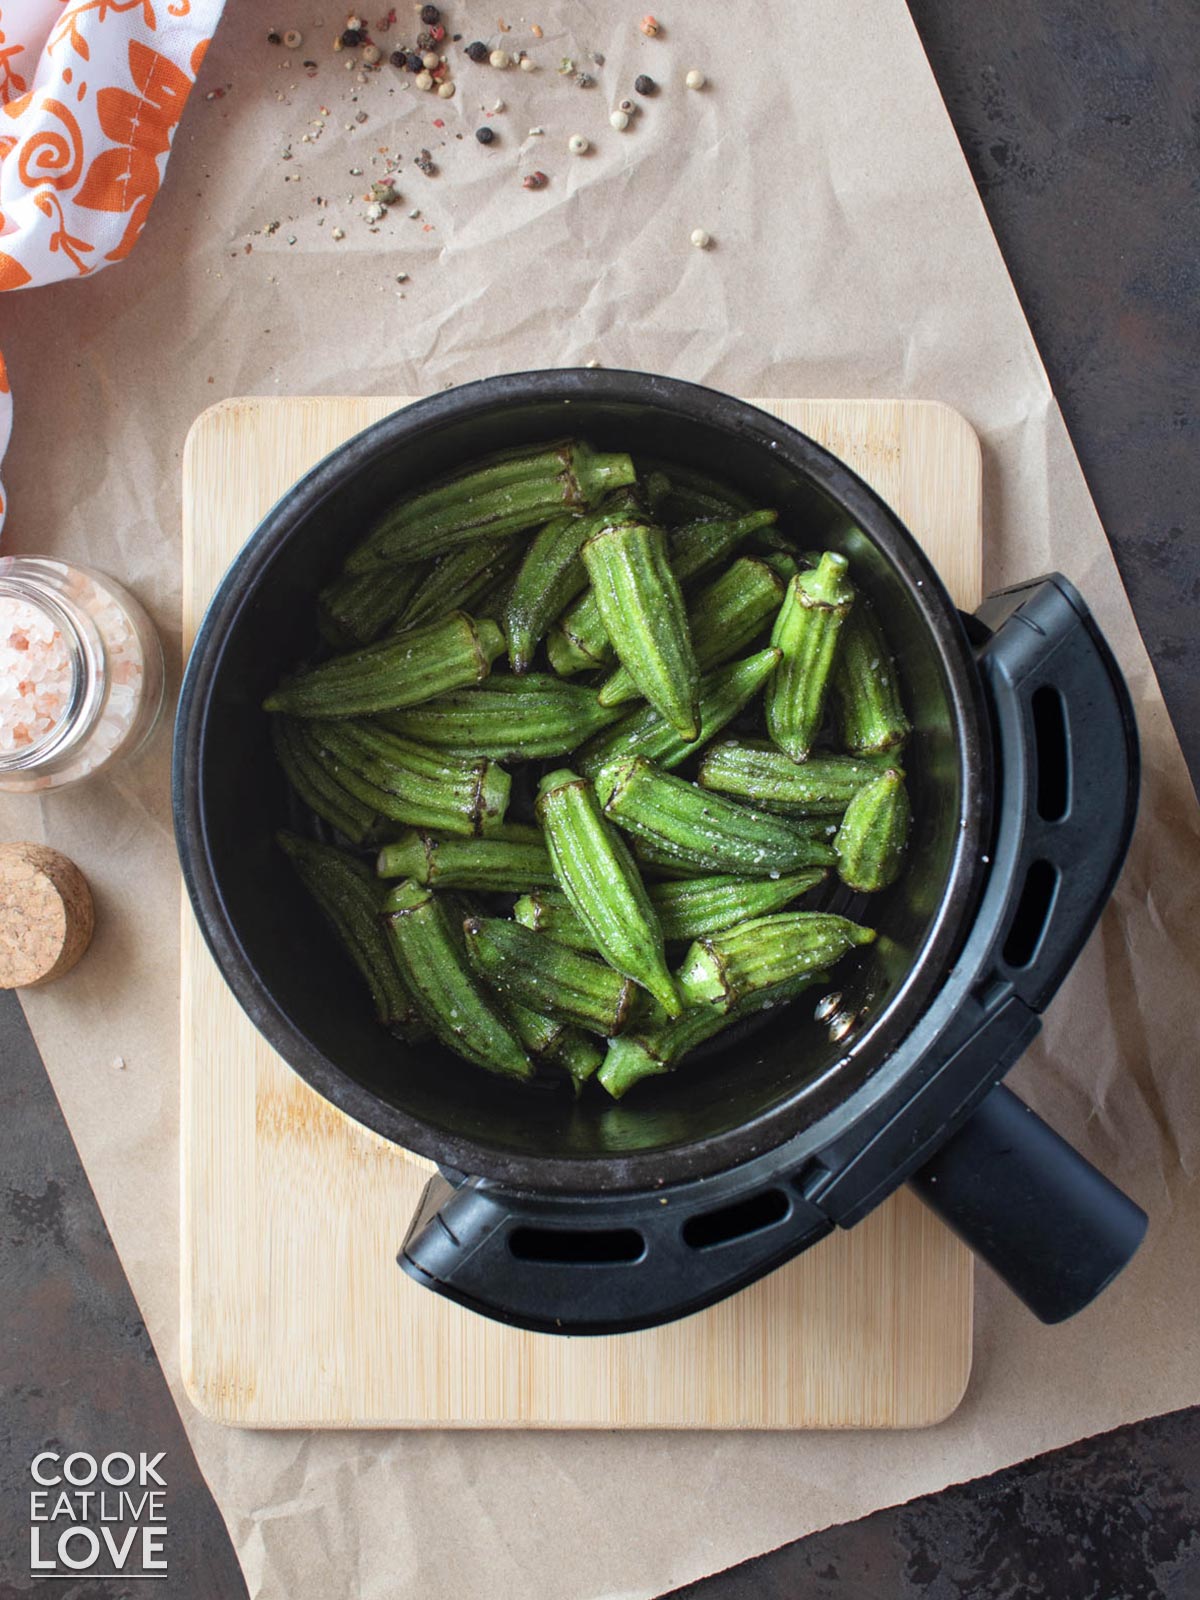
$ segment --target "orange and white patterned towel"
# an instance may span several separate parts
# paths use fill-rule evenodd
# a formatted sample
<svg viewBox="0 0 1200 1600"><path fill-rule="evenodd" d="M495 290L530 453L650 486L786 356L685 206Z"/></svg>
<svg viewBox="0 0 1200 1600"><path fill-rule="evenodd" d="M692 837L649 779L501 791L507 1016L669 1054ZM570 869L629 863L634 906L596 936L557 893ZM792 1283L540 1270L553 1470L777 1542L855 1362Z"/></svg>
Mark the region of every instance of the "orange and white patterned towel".
<svg viewBox="0 0 1200 1600"><path fill-rule="evenodd" d="M0 0L0 289L20 289L93 272L126 256L136 241L161 182L173 134L225 0ZM0 458L7 448L13 414L8 381L0 356ZM0 490L0 525L6 506Z"/></svg>

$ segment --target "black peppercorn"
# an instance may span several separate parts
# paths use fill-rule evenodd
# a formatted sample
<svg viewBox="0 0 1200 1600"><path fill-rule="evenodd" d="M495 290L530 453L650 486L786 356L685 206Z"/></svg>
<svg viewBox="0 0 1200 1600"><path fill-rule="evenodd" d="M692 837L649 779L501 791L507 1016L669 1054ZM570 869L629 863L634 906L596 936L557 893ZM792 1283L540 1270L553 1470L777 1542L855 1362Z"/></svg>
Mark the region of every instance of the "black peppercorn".
<svg viewBox="0 0 1200 1600"><path fill-rule="evenodd" d="M276 30L270 30L267 35L267 43L274 45L278 45L282 43L282 37Z"/></svg>
<svg viewBox="0 0 1200 1600"><path fill-rule="evenodd" d="M390 64L394 67L400 69L406 66L407 57L403 50L396 50L391 53L389 57Z"/></svg>
<svg viewBox="0 0 1200 1600"><path fill-rule="evenodd" d="M427 25L433 25L438 23L440 19L440 10L436 5L430 4L426 4L422 6L420 14L420 20Z"/></svg>
<svg viewBox="0 0 1200 1600"><path fill-rule="evenodd" d="M416 52L409 52L406 57L406 67L409 72L417 73L423 70L423 61L420 53Z"/></svg>
<svg viewBox="0 0 1200 1600"><path fill-rule="evenodd" d="M341 44L347 48L354 48L360 45L363 39L362 30L355 28L346 28L341 35Z"/></svg>
<svg viewBox="0 0 1200 1600"><path fill-rule="evenodd" d="M482 126L476 130L475 135L476 139L483 145L491 144L495 138L494 130L488 126Z"/></svg>
<svg viewBox="0 0 1200 1600"><path fill-rule="evenodd" d="M641 75L636 78L634 86L636 93L645 96L653 95L657 89L657 84L650 76Z"/></svg>
<svg viewBox="0 0 1200 1600"><path fill-rule="evenodd" d="M486 45L479 40L467 45L465 54L474 62L481 63L487 60L489 52Z"/></svg>

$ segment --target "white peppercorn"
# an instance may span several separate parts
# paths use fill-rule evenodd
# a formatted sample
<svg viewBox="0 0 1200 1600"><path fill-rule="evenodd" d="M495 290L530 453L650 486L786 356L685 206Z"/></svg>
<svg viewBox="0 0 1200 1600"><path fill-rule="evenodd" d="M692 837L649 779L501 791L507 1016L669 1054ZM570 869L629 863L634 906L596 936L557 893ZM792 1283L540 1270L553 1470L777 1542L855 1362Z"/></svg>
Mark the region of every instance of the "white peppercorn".
<svg viewBox="0 0 1200 1600"><path fill-rule="evenodd" d="M568 142L568 149L573 155L582 156L590 150L590 141L580 133L571 136Z"/></svg>

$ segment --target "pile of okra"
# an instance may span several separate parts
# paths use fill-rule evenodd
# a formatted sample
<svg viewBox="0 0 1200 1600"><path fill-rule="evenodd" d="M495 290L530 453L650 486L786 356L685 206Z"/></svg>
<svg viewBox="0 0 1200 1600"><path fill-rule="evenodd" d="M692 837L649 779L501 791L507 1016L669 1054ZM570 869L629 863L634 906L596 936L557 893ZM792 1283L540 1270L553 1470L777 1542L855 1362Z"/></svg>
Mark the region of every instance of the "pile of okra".
<svg viewBox="0 0 1200 1600"><path fill-rule="evenodd" d="M846 558L835 550L802 554L778 532L776 515L698 475L565 441L491 457L395 505L352 553L319 598L320 629L333 654L290 675L266 701L278 760L301 802L344 840L334 846L285 832L279 841L366 980L380 1021L407 1038L434 1036L473 1064L520 1081L558 1077L579 1092L591 1077L616 1099L641 1079L671 1071L690 1050L746 1016L829 982L833 965L875 932L803 902L833 872L855 892L886 889L900 872L911 817L899 758L909 731L892 658L876 615L853 588Z"/></svg>

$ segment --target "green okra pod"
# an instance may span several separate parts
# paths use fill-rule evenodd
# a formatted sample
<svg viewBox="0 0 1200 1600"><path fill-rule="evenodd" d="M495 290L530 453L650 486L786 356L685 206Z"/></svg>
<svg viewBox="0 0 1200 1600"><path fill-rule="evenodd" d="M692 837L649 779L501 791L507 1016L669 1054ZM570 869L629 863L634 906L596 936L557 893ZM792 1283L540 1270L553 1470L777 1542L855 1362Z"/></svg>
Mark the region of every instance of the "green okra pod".
<svg viewBox="0 0 1200 1600"><path fill-rule="evenodd" d="M328 721L308 724L307 737L319 752L331 777L383 817L415 827L468 835L489 833L503 822L512 780L504 768L485 758L470 759L427 748L365 722L349 721L343 723Z"/></svg>
<svg viewBox="0 0 1200 1600"><path fill-rule="evenodd" d="M540 530L529 545L508 595L505 614L505 629L509 643L509 660L515 674L528 672L534 653L550 624L588 584L588 575L580 554L584 543L611 521L638 514L638 493L630 487L608 497L598 511L557 517Z"/></svg>
<svg viewBox="0 0 1200 1600"><path fill-rule="evenodd" d="M621 710L600 707L593 690L564 682L554 675L529 673L522 677L495 676L476 687L449 692L408 710L385 714L379 720L387 729L431 746L500 759L543 759L564 755L594 732L609 726L621 717Z"/></svg>
<svg viewBox="0 0 1200 1600"><path fill-rule="evenodd" d="M383 922L397 960L415 1000L417 1009L434 1034L457 1053L490 1071L522 1080L533 1076L534 1066L512 1027L489 1000L465 957L462 938L443 905L428 888L406 881L390 892L383 904Z"/></svg>
<svg viewBox="0 0 1200 1600"><path fill-rule="evenodd" d="M489 593L515 571L523 543L519 538L503 537L496 539L480 540L451 551L432 563L398 616L398 627L404 629L429 625L456 611L468 611L475 600ZM406 567L401 569L384 568L366 575L369 580L379 583L386 582L393 570L410 571L414 569Z"/></svg>
<svg viewBox="0 0 1200 1600"><path fill-rule="evenodd" d="M582 1089L584 1084L596 1075L605 1058L605 1051L595 1040L577 1028L567 1027L551 1058L571 1079L577 1095Z"/></svg>
<svg viewBox="0 0 1200 1600"><path fill-rule="evenodd" d="M790 581L770 641L782 650L784 656L766 693L766 720L771 737L795 762L807 758L821 724L840 631L854 601L854 591L847 577L848 562L839 552L825 552L817 568L805 570Z"/></svg>
<svg viewBox="0 0 1200 1600"><path fill-rule="evenodd" d="M379 886L362 863L343 851L283 831L276 837L304 886L323 913L369 987L379 1021L388 1024L409 1024L417 1014L411 994L395 960L380 921L381 896Z"/></svg>
<svg viewBox="0 0 1200 1600"><path fill-rule="evenodd" d="M455 545L478 539L520 534L562 513L592 506L606 493L634 481L634 469L628 454L598 453L582 442L568 442L509 453L400 502L390 510L346 563L348 571L361 572L383 563L408 562L444 553Z"/></svg>
<svg viewBox="0 0 1200 1600"><path fill-rule="evenodd" d="M749 996L727 1009L707 1004L688 1008L678 1020L636 1029L608 1042L607 1052L599 1073L599 1082L614 1099L620 1099L637 1082L672 1071L693 1049L757 1011L787 1003L805 988L828 980L828 973L816 971L801 974L791 980Z"/></svg>
<svg viewBox="0 0 1200 1600"><path fill-rule="evenodd" d="M595 938L585 923L581 920L564 892L557 888L532 889L517 900L513 908L514 920L528 928L576 949L595 952L597 948Z"/></svg>
<svg viewBox="0 0 1200 1600"><path fill-rule="evenodd" d="M312 718L341 718L408 707L489 676L492 663L504 648L504 637L495 622L478 621L458 611L436 623L403 632L349 654L334 657L282 685L263 702L265 710Z"/></svg>
<svg viewBox="0 0 1200 1600"><path fill-rule="evenodd" d="M835 859L832 849L786 819L750 809L657 769L641 757L608 763L596 776L595 787L606 815L624 830L649 843L657 857L673 865L756 878L812 866L831 865Z"/></svg>
<svg viewBox="0 0 1200 1600"><path fill-rule="evenodd" d="M308 743L304 725L285 717L272 718L271 731L275 755L289 783L303 803L318 816L336 828L354 843L361 843L376 821L378 813L372 805L344 787L322 761L319 752Z"/></svg>
<svg viewBox="0 0 1200 1600"><path fill-rule="evenodd" d="M653 706L643 706L626 714L614 725L592 736L574 756L575 767L590 778L608 761L640 754L664 770L671 770L698 751L744 708L769 678L779 660L780 652L770 647L740 661L715 669L700 680L698 708L701 726L696 740L685 739Z"/></svg>
<svg viewBox="0 0 1200 1600"><path fill-rule="evenodd" d="M708 748L701 761L697 777L700 785L782 813L809 816L840 816L858 792L878 779L881 769L877 764L844 756L813 756L802 762L794 762L788 754L764 742L728 740Z"/></svg>
<svg viewBox="0 0 1200 1600"><path fill-rule="evenodd" d="M859 790L848 806L834 842L838 858L838 875L849 887L864 892L877 892L892 885L900 874L911 821L911 807L902 775L898 769L887 769L871 784Z"/></svg>
<svg viewBox="0 0 1200 1600"><path fill-rule="evenodd" d="M669 537L668 555L672 569L681 585L701 576L717 566L746 539L773 526L778 514L771 509L731 518L702 520L675 530ZM613 662L615 653L608 636L594 589L588 588L564 613L548 637L548 651L554 672L566 676L578 671L608 666Z"/></svg>
<svg viewBox="0 0 1200 1600"><path fill-rule="evenodd" d="M370 643L399 618L425 572L421 565L394 568L364 576L343 573L320 592L319 605L324 631L332 644L344 650Z"/></svg>
<svg viewBox="0 0 1200 1600"><path fill-rule="evenodd" d="M823 868L807 868L771 879L754 880L729 874L648 885L648 895L658 915L667 942L683 942L720 932L737 924L778 911L823 882L827 876Z"/></svg>
<svg viewBox="0 0 1200 1600"><path fill-rule="evenodd" d="M469 917L463 923L468 954L475 971L501 996L605 1037L619 1033L630 1021L637 994L636 985L604 962L540 936L517 923L497 918Z"/></svg>
<svg viewBox="0 0 1200 1600"><path fill-rule="evenodd" d="M612 967L647 990L672 1017L681 1010L674 983L666 963L661 929L635 864L624 841L604 819L593 788L586 779L567 769L548 774L541 782L536 810L544 832L548 854L559 883L580 919L591 932L598 950Z"/></svg>
<svg viewBox="0 0 1200 1600"><path fill-rule="evenodd" d="M414 831L380 848L375 869L381 878L411 878L420 883L442 888L464 888L483 892L518 893L528 885L552 885L557 882L543 843L511 843L489 838L439 838L436 834Z"/></svg>
<svg viewBox="0 0 1200 1600"><path fill-rule="evenodd" d="M879 620L871 606L859 599L842 627L833 671L832 686L835 724L840 745L854 754L877 755L901 748L912 728L903 708L894 662Z"/></svg>
<svg viewBox="0 0 1200 1600"><path fill-rule="evenodd" d="M874 941L875 932L838 915L815 912L787 912L752 919L720 933L697 940L688 951L678 973L679 986L689 1005L713 1005L725 1011L746 997L833 965L852 948Z"/></svg>
<svg viewBox="0 0 1200 1600"><path fill-rule="evenodd" d="M608 635L623 666L627 668L639 691L684 737L695 738L699 730L698 699L699 675L680 586L667 558L666 536L661 527L635 522L608 526L584 545L582 554Z"/></svg>
<svg viewBox="0 0 1200 1600"><path fill-rule="evenodd" d="M550 1058L556 1053L568 1031L568 1025L561 1020L547 1016L511 998L503 1000L503 1012L531 1057Z"/></svg>
<svg viewBox="0 0 1200 1600"><path fill-rule="evenodd" d="M496 838L438 838L436 834L410 833L380 849L375 868L381 878L409 878L445 890L473 890L493 894L516 894L532 883L550 885L557 882L544 845L512 845Z"/></svg>
<svg viewBox="0 0 1200 1600"><path fill-rule="evenodd" d="M712 583L699 590L687 606L687 618L698 670L704 674L736 657L757 637L777 612L785 590L784 580L766 562L750 557L741 557ZM601 686L597 695L602 706L617 706L642 694L631 673L622 664Z"/></svg>

